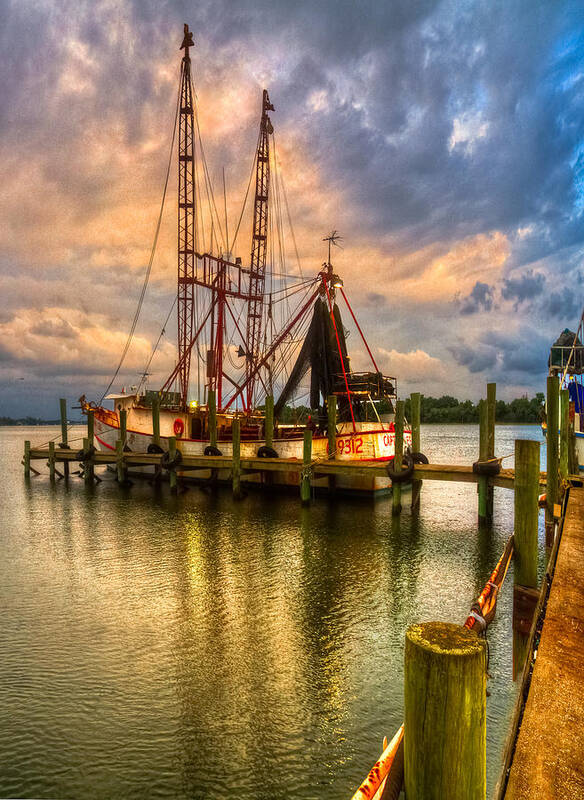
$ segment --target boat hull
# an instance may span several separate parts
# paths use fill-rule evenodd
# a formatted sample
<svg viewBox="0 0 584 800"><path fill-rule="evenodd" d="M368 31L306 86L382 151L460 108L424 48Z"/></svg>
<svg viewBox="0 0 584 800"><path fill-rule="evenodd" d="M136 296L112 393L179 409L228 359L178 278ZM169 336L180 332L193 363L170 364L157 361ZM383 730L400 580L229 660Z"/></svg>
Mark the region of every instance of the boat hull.
<svg viewBox="0 0 584 800"><path fill-rule="evenodd" d="M359 428L356 432L343 429L345 425L339 426L340 431L337 435L337 449L335 460L350 463L369 462L391 462L394 456L395 436L388 423L358 423ZM100 413L100 408L94 412L94 446L101 451L113 451L120 436L119 420L115 412ZM390 491L391 485L389 478L362 476L335 476L335 490L342 492L376 493ZM129 414L126 435L126 447L137 453L146 453L153 442L152 430L144 430L142 415ZM303 437L275 439L272 445L279 458L301 461L303 456ZM194 478L192 472L177 470L177 474L185 481L204 482L213 478L220 482L231 482L230 470L215 470L215 475L209 470L198 470ZM185 456L201 456L209 445L209 440L175 437L177 449ZM298 487L299 475L297 468L288 472L274 472L269 477L270 485ZM315 434L312 443L312 460L316 462L329 459L327 436ZM240 449L241 458L255 458L260 447L265 446L265 439L241 440ZM232 442L226 439L218 441L218 447L223 456L231 456L233 452ZM243 479L248 483L262 484L265 479L262 475L252 474ZM328 488L329 479L324 477L313 480L313 487ZM168 452L170 436L160 434L160 448ZM147 467L136 467L133 474L153 475L153 469ZM407 429L404 433L405 446L411 445L411 432ZM161 430L168 429L168 420L164 420L161 412Z"/></svg>

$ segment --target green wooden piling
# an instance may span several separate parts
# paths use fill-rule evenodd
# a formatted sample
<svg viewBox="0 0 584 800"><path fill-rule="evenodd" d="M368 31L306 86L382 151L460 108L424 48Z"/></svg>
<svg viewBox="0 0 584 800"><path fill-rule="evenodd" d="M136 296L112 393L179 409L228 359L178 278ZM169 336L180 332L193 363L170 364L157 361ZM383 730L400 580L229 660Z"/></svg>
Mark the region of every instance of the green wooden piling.
<svg viewBox="0 0 584 800"><path fill-rule="evenodd" d="M55 482L55 442L51 440L48 444L48 448L49 452L48 457L49 475L51 482Z"/></svg>
<svg viewBox="0 0 584 800"><path fill-rule="evenodd" d="M430 622L410 626L406 635L404 687L405 718L404 747L404 776L406 797L411 800L486 800L486 641L462 626L449 623Z"/></svg>
<svg viewBox="0 0 584 800"><path fill-rule="evenodd" d="M152 404L151 408L152 414L152 424L153 434L152 438L153 444L160 446L160 396L156 395L152 400Z"/></svg>
<svg viewBox="0 0 584 800"><path fill-rule="evenodd" d="M562 389L560 392L560 443L559 472L561 480L566 480L569 473L569 450L570 432L569 409L569 393L568 389Z"/></svg>
<svg viewBox="0 0 584 800"><path fill-rule="evenodd" d="M487 460L488 448L488 405L486 400L482 399L479 402L479 461L483 461ZM479 521L483 521L487 519L487 510L488 480L487 476L479 476L477 487L478 495L478 515Z"/></svg>
<svg viewBox="0 0 584 800"><path fill-rule="evenodd" d="M171 493L177 493L177 476L176 469L169 469L169 482ZM177 449L176 446L176 436L171 436L168 440L168 444L169 460L173 460L175 458Z"/></svg>
<svg viewBox="0 0 584 800"><path fill-rule="evenodd" d="M122 485L126 483L126 471L124 463L124 443L121 437L116 442L116 456L117 478L118 483Z"/></svg>
<svg viewBox="0 0 584 800"><path fill-rule="evenodd" d="M94 445L94 413L91 409L87 413L87 436L90 448Z"/></svg>
<svg viewBox="0 0 584 800"><path fill-rule="evenodd" d="M403 456L403 439L404 417L404 411L405 403L401 400L396 401L395 418L395 446L393 468L395 472L399 472L402 468ZM402 509L401 500L401 483L392 483L392 515L399 515Z"/></svg>
<svg viewBox="0 0 584 800"><path fill-rule="evenodd" d="M310 503L311 487L310 473L312 457L312 431L306 427L304 432L303 451L303 469L301 474L300 489L301 504L306 505Z"/></svg>
<svg viewBox="0 0 584 800"><path fill-rule="evenodd" d="M514 584L532 588L537 588L538 544L538 504L540 465L540 442L525 440L516 440L515 445L515 480L514 503L515 512L514 533Z"/></svg>
<svg viewBox="0 0 584 800"><path fill-rule="evenodd" d="M209 389L207 401L208 413L209 436L210 446L217 447L217 418L216 399L216 395L214 390Z"/></svg>
<svg viewBox="0 0 584 800"><path fill-rule="evenodd" d="M241 499L241 466L240 462L241 456L240 452L241 428L240 419L237 418L233 420L232 427L232 444L233 448L232 461L232 485L233 495L235 499Z"/></svg>
<svg viewBox="0 0 584 800"><path fill-rule="evenodd" d="M94 465L92 457L88 456L87 460L84 460L84 479L86 485L93 485L94 481ZM83 439L83 449L84 453L88 453L89 450L93 443L93 440L88 437ZM94 413L90 412L92 419ZM89 414L88 419L89 421Z"/></svg>
<svg viewBox="0 0 584 800"><path fill-rule="evenodd" d="M120 427L120 437L122 441L124 449L127 442L127 413L126 409L122 409L119 413Z"/></svg>
<svg viewBox="0 0 584 800"><path fill-rule="evenodd" d="M490 459L495 457L495 427L496 405L496 383L487 383L487 423L487 457ZM491 482L488 482L487 495L487 519L492 521L494 506L494 487Z"/></svg>
<svg viewBox="0 0 584 800"><path fill-rule="evenodd" d="M559 495L558 474L559 451L558 442L559 400L559 382L557 376L548 376L547 381L547 432L546 436L547 448L547 474L546 497L546 547L551 548L554 538L554 507L558 500Z"/></svg>
<svg viewBox="0 0 584 800"><path fill-rule="evenodd" d="M265 399L265 445L269 447L273 447L274 421L274 400L273 395L267 395Z"/></svg>
<svg viewBox="0 0 584 800"><path fill-rule="evenodd" d="M66 399L62 398L60 400L60 412L61 434L61 444L64 448L68 446L68 432L67 409ZM64 475L67 479L69 475L69 462L65 461L63 464Z"/></svg>
<svg viewBox="0 0 584 800"><path fill-rule="evenodd" d="M337 402L335 395L329 395L327 399L327 403L328 423L327 427L328 441L328 455L329 459L335 459L337 446L336 441Z"/></svg>
<svg viewBox="0 0 584 800"><path fill-rule="evenodd" d="M29 440L24 441L24 474L25 478L30 478L30 473L31 469L30 460L31 462L30 455L31 445Z"/></svg>
<svg viewBox="0 0 584 800"><path fill-rule="evenodd" d="M410 398L411 414L412 450L415 454L421 452L420 418L421 414L421 394L416 392L411 394ZM411 509L419 509L422 484L421 480L414 479L412 482L411 505Z"/></svg>

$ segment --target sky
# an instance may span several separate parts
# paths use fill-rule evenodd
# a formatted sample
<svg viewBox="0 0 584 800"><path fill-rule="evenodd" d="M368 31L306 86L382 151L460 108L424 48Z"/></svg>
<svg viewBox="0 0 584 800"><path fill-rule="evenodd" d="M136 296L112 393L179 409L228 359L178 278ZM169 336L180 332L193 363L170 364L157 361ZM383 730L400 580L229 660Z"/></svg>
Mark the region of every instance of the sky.
<svg viewBox="0 0 584 800"><path fill-rule="evenodd" d="M210 170L217 185L225 168L229 225L235 226L247 182L257 135L262 88L270 90L278 153L303 273L315 274L327 256L322 239L333 228L341 233L343 249L334 250L335 264L381 369L397 377L399 393L479 399L487 381L497 381L499 397L506 399L543 390L550 345L565 327L576 328L583 307L584 237L584 5L566 0L528 1L297 0L99 1L0 0L0 47L4 69L0 113L0 415L57 417L58 397L100 399L116 367L133 318L153 240L167 165L179 72L183 22L194 31L193 68L200 123ZM147 297L126 362L113 389L133 383L146 362L172 302L176 280L176 177L173 170ZM176 357L173 322L163 338L151 380L161 383ZM349 339L355 369L368 366L357 336ZM248 262L249 238L244 228L235 253Z"/></svg>

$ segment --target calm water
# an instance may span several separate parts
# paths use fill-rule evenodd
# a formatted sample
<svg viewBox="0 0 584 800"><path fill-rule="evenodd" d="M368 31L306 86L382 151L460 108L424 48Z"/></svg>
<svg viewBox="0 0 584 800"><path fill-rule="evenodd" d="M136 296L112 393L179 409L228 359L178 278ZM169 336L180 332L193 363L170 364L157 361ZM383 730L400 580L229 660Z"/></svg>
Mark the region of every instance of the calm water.
<svg viewBox="0 0 584 800"><path fill-rule="evenodd" d="M25 482L20 464L24 438L40 444L58 433L56 428L0 428L1 607L0 646L0 797L31 798L349 798L379 754L383 735L392 736L403 718L403 645L408 624L432 619L461 622L497 560L512 529L512 492L495 489L495 524L489 532L477 530L475 485L425 482L419 517L405 510L400 521L391 519L390 501L318 501L303 510L295 496L250 496L236 504L225 489L211 495L195 487L179 498L141 483L121 491L109 476L93 490L77 478L51 486L46 472ZM490 634L488 725L489 793L494 788L513 705L510 572ZM423 449L434 462L469 463L477 458L477 426L422 427ZM540 438L537 426L497 426L497 454L511 453L514 438Z"/></svg>

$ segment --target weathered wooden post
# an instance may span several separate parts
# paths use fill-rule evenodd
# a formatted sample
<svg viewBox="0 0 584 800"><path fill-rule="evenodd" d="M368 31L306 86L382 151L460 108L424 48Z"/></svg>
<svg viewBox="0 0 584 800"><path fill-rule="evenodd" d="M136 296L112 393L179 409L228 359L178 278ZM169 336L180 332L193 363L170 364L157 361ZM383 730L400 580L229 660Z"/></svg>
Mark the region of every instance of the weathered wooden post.
<svg viewBox="0 0 584 800"><path fill-rule="evenodd" d="M86 455L84 459L84 479L86 485L93 485L94 481L94 467L93 458L90 452L90 448L92 447L93 439L88 437L83 439L83 450ZM89 426L89 415L88 417L88 428ZM91 418L93 418L93 414L91 412Z"/></svg>
<svg viewBox="0 0 584 800"><path fill-rule="evenodd" d="M312 431L307 427L304 432L303 453L303 468L301 473L300 490L301 504L306 505L310 503L311 489L311 484L310 475L312 456Z"/></svg>
<svg viewBox="0 0 584 800"><path fill-rule="evenodd" d="M415 454L421 452L420 420L421 412L421 393L412 393L410 397L411 416L412 450ZM418 510L420 505L420 497L422 485L422 481L416 479L412 480L411 509Z"/></svg>
<svg viewBox="0 0 584 800"><path fill-rule="evenodd" d="M91 409L87 413L87 436L89 444L89 448L94 446L94 413Z"/></svg>
<svg viewBox="0 0 584 800"><path fill-rule="evenodd" d="M55 481L55 442L51 440L48 444L49 453L48 456L49 475L51 483Z"/></svg>
<svg viewBox="0 0 584 800"><path fill-rule="evenodd" d="M404 410L405 404L403 400L397 400L395 412L395 444L393 468L395 472L399 472L402 468L403 456L403 439L404 417ZM392 515L399 515L402 509L401 500L401 484L392 482Z"/></svg>
<svg viewBox="0 0 584 800"><path fill-rule="evenodd" d="M479 462L486 461L488 457L488 406L486 400L482 399L479 402ZM486 475L481 475L478 479L477 489L478 493L478 514L479 522L483 522L487 519L488 479Z"/></svg>
<svg viewBox="0 0 584 800"><path fill-rule="evenodd" d="M217 447L217 421L216 398L215 391L210 389L208 393L207 401L208 411L209 439L211 447Z"/></svg>
<svg viewBox="0 0 584 800"><path fill-rule="evenodd" d="M529 636L533 615L538 598L537 585L538 551L538 504L540 465L540 445L538 441L519 440L515 441L514 541L514 585L513 608L513 678L522 670L525 661Z"/></svg>
<svg viewBox="0 0 584 800"><path fill-rule="evenodd" d="M560 390L560 444L559 471L560 477L563 481L567 479L569 472L569 443L570 431L569 408L569 392L567 388Z"/></svg>
<svg viewBox="0 0 584 800"><path fill-rule="evenodd" d="M123 449L125 449L127 442L127 413L126 409L122 409L119 413L120 427L120 436L122 443Z"/></svg>
<svg viewBox="0 0 584 800"><path fill-rule="evenodd" d="M496 407L496 383L487 383L487 458L491 459L495 457L495 429ZM494 503L494 486L488 480L487 497L487 518L489 521L493 519Z"/></svg>
<svg viewBox="0 0 584 800"><path fill-rule="evenodd" d="M336 460L337 442L336 435L337 413L337 400L335 395L329 395L327 399L327 414L328 418L327 423L328 449L328 460ZM336 475L329 475L328 480L328 488L330 492L334 492L336 488Z"/></svg>
<svg viewBox="0 0 584 800"><path fill-rule="evenodd" d="M336 459L336 434L337 412L337 401L335 395L329 395L327 399L327 407L328 421L327 425L328 445L328 459Z"/></svg>
<svg viewBox="0 0 584 800"><path fill-rule="evenodd" d="M558 432L559 410L559 384L557 376L548 376L547 381L547 432L546 436L547 448L547 474L546 497L546 521L545 525L546 535L546 547L551 549L554 539L554 507L558 501Z"/></svg>
<svg viewBox="0 0 584 800"><path fill-rule="evenodd" d="M232 485L233 495L235 499L241 499L241 475L240 452L241 429L240 418L235 418L232 423L232 444L233 448L232 461Z"/></svg>
<svg viewBox="0 0 584 800"><path fill-rule="evenodd" d="M514 534L514 584L532 588L537 588L538 540L538 504L540 465L540 444L536 441L518 439L515 443L515 481L514 504L515 511Z"/></svg>
<svg viewBox="0 0 584 800"><path fill-rule="evenodd" d="M23 459L24 469L24 474L25 478L30 478L31 464L30 465L31 460L30 456L31 444L29 440L25 440L24 445L24 455Z"/></svg>
<svg viewBox="0 0 584 800"><path fill-rule="evenodd" d="M124 463L124 443L121 437L116 442L116 458L117 476L117 480L120 485L124 485L126 482L126 471Z"/></svg>
<svg viewBox="0 0 584 800"><path fill-rule="evenodd" d="M160 447L160 395L153 396L151 409L152 413L152 425L153 433L152 440L154 444Z"/></svg>
<svg viewBox="0 0 584 800"><path fill-rule="evenodd" d="M177 477L176 468L169 469L169 482L170 490L173 494L177 492ZM169 461L175 459L177 450L176 445L176 438L176 436L169 437L168 442Z"/></svg>
<svg viewBox="0 0 584 800"><path fill-rule="evenodd" d="M410 626L406 635L404 687L405 717L404 740L404 776L406 797L411 800L486 800L486 642L474 632L452 623L429 622Z"/></svg>
<svg viewBox="0 0 584 800"><path fill-rule="evenodd" d="M274 399L273 395L266 395L265 402L265 444L269 447L273 447L274 421Z"/></svg>
<svg viewBox="0 0 584 800"><path fill-rule="evenodd" d="M66 448L68 447L68 439L67 408L66 399L62 398L60 400L60 412L61 434L61 447ZM65 479L69 477L69 461L64 461L63 467Z"/></svg>

